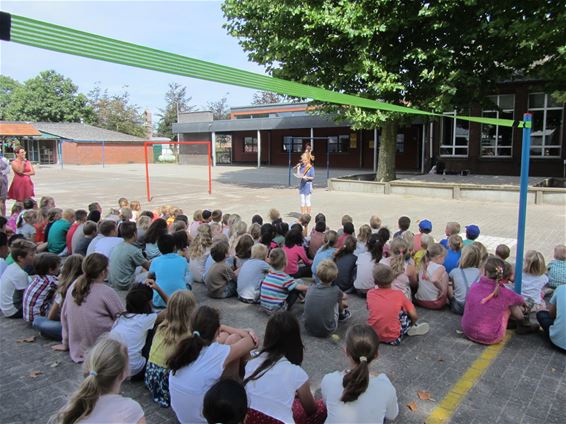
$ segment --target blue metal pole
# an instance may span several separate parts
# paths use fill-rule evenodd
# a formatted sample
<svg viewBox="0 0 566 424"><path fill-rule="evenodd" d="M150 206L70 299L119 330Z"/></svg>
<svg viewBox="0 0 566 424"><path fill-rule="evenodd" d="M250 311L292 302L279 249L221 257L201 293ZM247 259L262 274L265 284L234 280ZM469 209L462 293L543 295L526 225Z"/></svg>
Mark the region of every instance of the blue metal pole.
<svg viewBox="0 0 566 424"><path fill-rule="evenodd" d="M60 139L57 145L57 148L59 157L60 165L61 169L65 168L64 167L62 149L62 145L63 141L61 140Z"/></svg>
<svg viewBox="0 0 566 424"><path fill-rule="evenodd" d="M523 129L521 163L520 186L519 212L518 221L517 243L515 273L515 291L520 294L522 290L522 274L524 250L527 205L528 185L530 154L532 114L525 113L523 119L526 125Z"/></svg>
<svg viewBox="0 0 566 424"><path fill-rule="evenodd" d="M104 169L105 163L105 143L103 139L102 144L102 166Z"/></svg>

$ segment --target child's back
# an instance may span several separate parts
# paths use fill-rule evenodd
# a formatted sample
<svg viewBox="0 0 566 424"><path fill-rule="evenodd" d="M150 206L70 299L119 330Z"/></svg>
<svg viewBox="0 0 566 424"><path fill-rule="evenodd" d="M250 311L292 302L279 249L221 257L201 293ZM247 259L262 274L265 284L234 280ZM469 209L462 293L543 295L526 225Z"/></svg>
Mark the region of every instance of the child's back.
<svg viewBox="0 0 566 424"><path fill-rule="evenodd" d="M237 291L240 298L245 300L254 301L258 299L259 295L259 290L261 282L269 271L269 265L264 260L252 258L245 262L240 270L237 281Z"/></svg>
<svg viewBox="0 0 566 424"><path fill-rule="evenodd" d="M407 298L402 291L391 288L381 288L377 287L367 292L368 323L376 332L381 342L390 343L400 338L401 330L400 314L415 309L413 304Z"/></svg>
<svg viewBox="0 0 566 424"><path fill-rule="evenodd" d="M262 281L260 291L260 303L263 308L269 311L274 311L283 308L290 292L293 290L299 285L299 281L294 279L290 276L281 270L271 270Z"/></svg>
<svg viewBox="0 0 566 424"><path fill-rule="evenodd" d="M305 300L304 322L307 332L316 337L327 337L336 330L337 326L339 311L339 303L342 298L342 291L336 286L320 284L310 286L307 292Z"/></svg>
<svg viewBox="0 0 566 424"><path fill-rule="evenodd" d="M58 286L56 277L51 275L35 275L30 284L26 289L24 293L22 305L23 305L23 319L31 323L38 316L46 316L53 301Z"/></svg>

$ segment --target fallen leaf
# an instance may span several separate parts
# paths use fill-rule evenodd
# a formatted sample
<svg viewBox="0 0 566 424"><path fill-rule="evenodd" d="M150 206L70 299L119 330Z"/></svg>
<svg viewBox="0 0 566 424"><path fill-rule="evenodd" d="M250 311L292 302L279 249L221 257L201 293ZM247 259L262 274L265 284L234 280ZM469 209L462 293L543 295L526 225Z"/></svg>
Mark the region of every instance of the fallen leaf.
<svg viewBox="0 0 566 424"><path fill-rule="evenodd" d="M32 371L29 375L30 378L34 378L34 379L38 377L44 373L41 371L33 370L35 371Z"/></svg>
<svg viewBox="0 0 566 424"><path fill-rule="evenodd" d="M551 368L552 373L553 372L556 372L556 368Z"/></svg>
<svg viewBox="0 0 566 424"><path fill-rule="evenodd" d="M408 403L406 406L413 412L417 410L417 405L415 401Z"/></svg>
<svg viewBox="0 0 566 424"><path fill-rule="evenodd" d="M429 392L422 390L424 391L417 391L417 394L420 400L431 400L431 397Z"/></svg>
<svg viewBox="0 0 566 424"><path fill-rule="evenodd" d="M53 363L49 366L52 368L53 368L57 367L60 363L60 361L57 361Z"/></svg>
<svg viewBox="0 0 566 424"><path fill-rule="evenodd" d="M459 330L456 330L456 333L460 335L463 334L463 331Z"/></svg>
<svg viewBox="0 0 566 424"><path fill-rule="evenodd" d="M436 361L440 362L444 362L445 360L442 358L440 358Z"/></svg>
<svg viewBox="0 0 566 424"><path fill-rule="evenodd" d="M32 336L25 338L16 340L16 343L31 343L35 342L36 336Z"/></svg>

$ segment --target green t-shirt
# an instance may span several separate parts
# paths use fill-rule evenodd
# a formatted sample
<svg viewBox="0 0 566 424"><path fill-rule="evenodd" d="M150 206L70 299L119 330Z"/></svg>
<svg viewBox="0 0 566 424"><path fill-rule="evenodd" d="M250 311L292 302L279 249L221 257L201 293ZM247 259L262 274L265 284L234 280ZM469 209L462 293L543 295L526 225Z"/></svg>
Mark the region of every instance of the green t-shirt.
<svg viewBox="0 0 566 424"><path fill-rule="evenodd" d="M65 249L66 245L66 236L71 224L70 222L64 219L59 219L53 223L49 231L48 238L48 252L52 253L59 254Z"/></svg>
<svg viewBox="0 0 566 424"><path fill-rule="evenodd" d="M136 267L143 265L146 261L141 249L125 241L120 243L113 248L110 258L110 262L108 280L112 286L118 289L124 290L128 289L134 279Z"/></svg>

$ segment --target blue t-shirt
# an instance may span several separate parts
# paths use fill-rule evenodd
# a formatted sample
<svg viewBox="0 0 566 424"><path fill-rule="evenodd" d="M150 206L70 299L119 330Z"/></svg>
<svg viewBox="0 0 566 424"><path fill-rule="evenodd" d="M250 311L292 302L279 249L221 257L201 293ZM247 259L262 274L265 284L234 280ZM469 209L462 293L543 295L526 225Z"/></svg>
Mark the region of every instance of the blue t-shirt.
<svg viewBox="0 0 566 424"><path fill-rule="evenodd" d="M301 179L299 185L299 193L302 194L307 195L312 193L312 180L306 181L305 179ZM314 166L310 165L306 165L311 167L305 173L305 169L306 169L304 165L301 165L299 169L299 173L300 175L309 177L314 178L315 176Z"/></svg>
<svg viewBox="0 0 566 424"><path fill-rule="evenodd" d="M188 271L188 264L185 258L174 253L170 253L165 255L159 256L152 261L149 271L155 273L157 283L168 296L171 296L176 290L187 289L186 278ZM165 303L158 293L154 290L153 303L156 307L166 307Z"/></svg>
<svg viewBox="0 0 566 424"><path fill-rule="evenodd" d="M252 258L246 261L241 268L237 280L237 291L239 297L250 300L255 300L259 298L260 286L261 282L267 274L270 268L266 261Z"/></svg>
<svg viewBox="0 0 566 424"><path fill-rule="evenodd" d="M550 304L556 305L556 317L552 326L550 326L549 331L550 338L553 343L561 348L566 350L566 285L560 285L555 291L550 301Z"/></svg>
<svg viewBox="0 0 566 424"><path fill-rule="evenodd" d="M449 273L454 269L458 267L459 262L461 255L461 251L456 252L450 249L448 249L447 253L444 260L444 267L446 268L446 272Z"/></svg>

